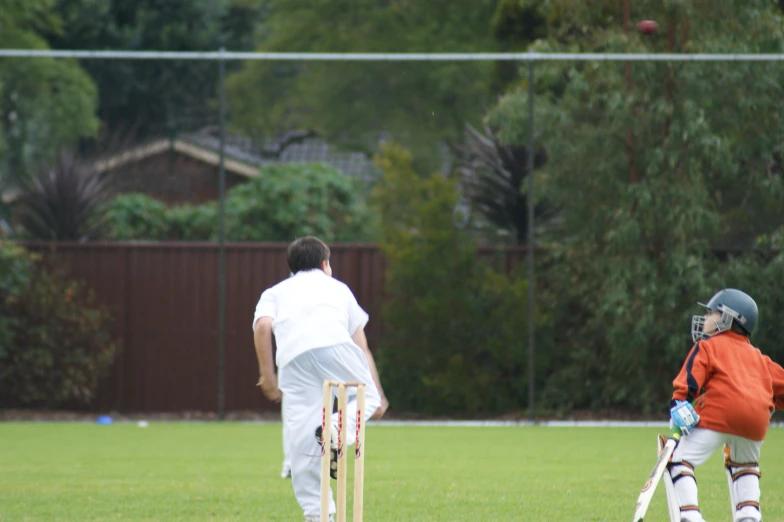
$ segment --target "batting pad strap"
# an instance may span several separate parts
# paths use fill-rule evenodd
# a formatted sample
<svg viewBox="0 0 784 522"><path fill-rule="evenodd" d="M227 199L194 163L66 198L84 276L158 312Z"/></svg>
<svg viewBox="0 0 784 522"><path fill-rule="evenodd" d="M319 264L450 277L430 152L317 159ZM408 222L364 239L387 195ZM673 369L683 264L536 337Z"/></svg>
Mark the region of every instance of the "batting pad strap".
<svg viewBox="0 0 784 522"><path fill-rule="evenodd" d="M725 458L725 467L747 468L751 468L758 467L758 462L742 463L735 462L729 459L730 458Z"/></svg>
<svg viewBox="0 0 784 522"><path fill-rule="evenodd" d="M693 473L692 473L688 471L682 471L674 477L672 477L672 483L675 484L681 479L685 477L690 477L696 484L696 479Z"/></svg>
<svg viewBox="0 0 784 522"><path fill-rule="evenodd" d="M738 503L736 507L736 511L738 511L746 507L753 507L757 509L758 511L760 510L760 506L759 502L751 501L746 501L744 502Z"/></svg>
<svg viewBox="0 0 784 522"><path fill-rule="evenodd" d="M667 463L667 469L671 469L679 466L683 466L684 468L688 468L693 471L694 471L694 466L692 463L685 460L679 461L681 462L676 462L671 460L671 461Z"/></svg>
<svg viewBox="0 0 784 522"><path fill-rule="evenodd" d="M688 468L694 471L695 467L690 463L687 461L683 460L679 462L672 462L672 466L683 466Z"/></svg>
<svg viewBox="0 0 784 522"><path fill-rule="evenodd" d="M761 478L761 474L759 471L752 469L743 469L733 474L732 473L732 478L733 482L744 476L753 475L757 477L757 478Z"/></svg>
<svg viewBox="0 0 784 522"><path fill-rule="evenodd" d="M682 512L687 511L698 511L699 513L699 507L696 505L685 505L680 507L680 511Z"/></svg>

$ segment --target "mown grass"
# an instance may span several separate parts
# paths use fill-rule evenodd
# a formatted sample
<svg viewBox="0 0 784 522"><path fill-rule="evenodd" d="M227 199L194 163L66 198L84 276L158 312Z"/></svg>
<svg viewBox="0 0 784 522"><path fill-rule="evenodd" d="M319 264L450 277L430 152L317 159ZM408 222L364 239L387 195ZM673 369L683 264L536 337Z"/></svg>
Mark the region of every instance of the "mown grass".
<svg viewBox="0 0 784 522"><path fill-rule="evenodd" d="M48 520L87 521L119 520L200 521L214 520L301 521L303 516L294 498L290 481L281 479L281 429L279 424L209 423L153 423L142 429L131 423L103 426L81 423L0 423L0 521ZM366 448L365 521L614 521L631 519L636 498L655 460L655 428L468 427L368 426ZM771 429L762 453L762 499L764 519L769 522L784 521L784 429ZM697 471L704 517L709 521L730 520L729 505L721 458L718 454ZM667 521L663 489L658 490L646 521Z"/></svg>

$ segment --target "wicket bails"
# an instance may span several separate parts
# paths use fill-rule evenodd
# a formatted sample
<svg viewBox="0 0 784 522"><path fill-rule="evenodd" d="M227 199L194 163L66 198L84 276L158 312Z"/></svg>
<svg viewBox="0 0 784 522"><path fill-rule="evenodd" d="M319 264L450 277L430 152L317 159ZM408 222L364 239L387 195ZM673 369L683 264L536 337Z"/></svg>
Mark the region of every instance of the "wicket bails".
<svg viewBox="0 0 784 522"><path fill-rule="evenodd" d="M329 518L330 482L330 453L329 449L331 429L332 399L332 387L338 387L338 421L337 466L336 522L346 522L347 465L346 440L347 424L346 420L347 404L347 388L353 387L357 388L356 409L356 432L354 478L354 499L353 522L361 522L363 517L364 450L365 432L365 421L364 417L365 403L365 384L357 382L343 382L325 380L323 386L322 425L321 482L321 497L320 518L321 522L328 522Z"/></svg>

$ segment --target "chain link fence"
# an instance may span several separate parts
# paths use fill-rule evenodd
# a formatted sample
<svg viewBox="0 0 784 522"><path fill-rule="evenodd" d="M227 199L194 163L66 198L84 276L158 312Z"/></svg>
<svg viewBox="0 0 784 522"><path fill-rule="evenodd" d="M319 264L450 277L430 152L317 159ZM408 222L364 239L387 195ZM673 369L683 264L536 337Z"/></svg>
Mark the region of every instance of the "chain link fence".
<svg viewBox="0 0 784 522"><path fill-rule="evenodd" d="M420 398L468 375L472 381L504 380L505 391L533 421L538 410L619 408L644 413L662 396L689 347L687 324L695 303L723 286L744 285L768 307L778 306L764 279L777 277L779 266L772 252L784 223L782 199L784 54L583 53L387 54L182 52L44 51L0 49L0 91L3 213L5 231L14 239L203 241L217 245L216 292L204 290L203 299L217 300L218 319L201 333L216 335L217 411L224 417L227 358L240 357L252 364L252 338L248 319L247 338L227 328L226 280L264 269L233 259L235 273L226 272L226 243L283 242L297 234L316 233L336 243L390 242L390 230L440 242L449 227L478 244L528 247L513 299L525 305L514 311L496 288L455 286L488 300L477 304L473 336L452 340L474 346L497 336L508 349L467 349L438 360L445 372L418 392ZM72 228L73 238L14 210L25 206L32 179L56 178L73 164L100 175L113 197L100 227ZM429 321L457 329L469 326L449 323L466 296L449 296L447 278L439 278L437 265L425 285L445 285L437 303L425 308ZM776 329L763 318L761 338L779 357ZM510 315L493 333L481 326L486 317L502 316L505 305ZM50 221L70 220L79 209L64 210L50 200L48 207L61 209ZM434 206L448 205L451 219L440 222ZM155 329L175 328L161 324L133 334L141 341ZM437 178L454 182L455 197L436 182ZM498 410L511 409L509 403L493 397ZM194 274L193 285L201 285L206 274Z"/></svg>

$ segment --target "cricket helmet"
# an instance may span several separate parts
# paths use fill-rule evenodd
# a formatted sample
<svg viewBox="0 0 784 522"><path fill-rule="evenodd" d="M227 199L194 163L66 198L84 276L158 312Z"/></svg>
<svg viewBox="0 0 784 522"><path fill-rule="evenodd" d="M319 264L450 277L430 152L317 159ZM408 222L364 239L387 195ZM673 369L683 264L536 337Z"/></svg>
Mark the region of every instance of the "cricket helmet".
<svg viewBox="0 0 784 522"><path fill-rule="evenodd" d="M757 304L749 295L739 290L730 288L719 291L706 304L697 303L701 306L720 313L721 317L716 323L717 328L716 333L731 329L733 321L750 337L756 329L759 317ZM710 336L702 332L705 320L703 316L694 316L692 322L692 337L695 342L701 339L705 339Z"/></svg>

